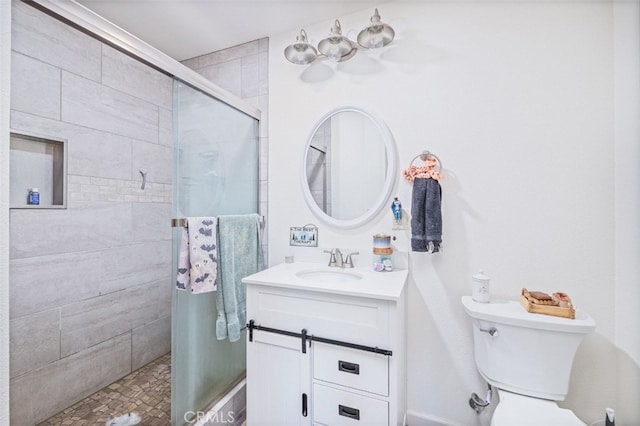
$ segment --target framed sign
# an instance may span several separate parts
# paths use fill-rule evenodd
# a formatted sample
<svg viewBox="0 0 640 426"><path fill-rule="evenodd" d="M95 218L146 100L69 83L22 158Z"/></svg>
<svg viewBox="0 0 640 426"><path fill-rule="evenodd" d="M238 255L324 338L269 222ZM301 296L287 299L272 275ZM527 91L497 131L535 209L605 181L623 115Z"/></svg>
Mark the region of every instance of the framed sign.
<svg viewBox="0 0 640 426"><path fill-rule="evenodd" d="M317 226L311 224L300 227L290 227L290 236L289 245L292 246L318 247L318 230Z"/></svg>

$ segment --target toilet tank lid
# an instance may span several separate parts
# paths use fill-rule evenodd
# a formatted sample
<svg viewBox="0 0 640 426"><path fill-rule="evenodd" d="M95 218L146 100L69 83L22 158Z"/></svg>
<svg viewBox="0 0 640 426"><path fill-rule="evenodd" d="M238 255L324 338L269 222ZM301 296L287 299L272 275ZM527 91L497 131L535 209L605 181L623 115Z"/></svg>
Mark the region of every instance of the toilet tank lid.
<svg viewBox="0 0 640 426"><path fill-rule="evenodd" d="M575 319L571 319L541 314L529 313L516 301L496 300L492 300L488 303L483 303L474 301L471 296L462 296L462 302L463 306L468 315L475 319L489 321L498 323L524 327L571 333L587 334L593 331L596 325L594 320L585 312L576 309Z"/></svg>

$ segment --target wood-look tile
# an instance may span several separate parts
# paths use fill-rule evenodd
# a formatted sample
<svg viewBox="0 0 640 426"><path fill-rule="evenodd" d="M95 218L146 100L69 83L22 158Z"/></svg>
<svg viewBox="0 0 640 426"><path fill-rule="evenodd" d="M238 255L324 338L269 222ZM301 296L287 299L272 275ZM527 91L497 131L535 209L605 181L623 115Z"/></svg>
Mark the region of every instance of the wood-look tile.
<svg viewBox="0 0 640 426"><path fill-rule="evenodd" d="M19 52L73 73L96 81L100 81L101 67L101 43L97 40L50 16L23 2L12 2L12 22L11 29L12 33L11 46L12 50Z"/></svg>
<svg viewBox="0 0 640 426"><path fill-rule="evenodd" d="M102 53L102 84L147 101L159 106L166 108L171 108L172 102L172 81L171 77L159 72L135 59L116 50L107 46L103 46Z"/></svg>
<svg viewBox="0 0 640 426"><path fill-rule="evenodd" d="M10 321L10 374L12 378L43 366L60 358L60 309L56 308L51 310L40 312L33 315L24 316Z"/></svg>
<svg viewBox="0 0 640 426"><path fill-rule="evenodd" d="M148 426L152 425L165 426L170 425L171 399L170 395L171 379L171 354L167 353L154 361L135 371L48 419L42 422L37 426L88 425L104 425L108 420L131 412L136 413L141 417L141 425Z"/></svg>
<svg viewBox="0 0 640 426"><path fill-rule="evenodd" d="M27 112L40 116L56 119L60 119L60 90L61 78L59 69L29 57L13 52L11 58L11 109Z"/></svg>
<svg viewBox="0 0 640 426"><path fill-rule="evenodd" d="M91 394L131 372L131 334L125 334L68 357L48 364L38 369L30 371L10 381L10 412L12 425L32 425L73 404L86 395ZM88 377L92 380L83 380Z"/></svg>
<svg viewBox="0 0 640 426"><path fill-rule="evenodd" d="M158 107L146 101L78 76L62 71L62 117L63 121L154 143L158 143Z"/></svg>

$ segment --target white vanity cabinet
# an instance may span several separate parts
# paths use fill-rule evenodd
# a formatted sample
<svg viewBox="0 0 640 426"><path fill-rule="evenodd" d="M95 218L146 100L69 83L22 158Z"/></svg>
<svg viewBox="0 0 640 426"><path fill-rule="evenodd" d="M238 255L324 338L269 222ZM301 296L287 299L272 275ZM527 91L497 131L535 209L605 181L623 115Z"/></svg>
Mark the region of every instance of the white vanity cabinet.
<svg viewBox="0 0 640 426"><path fill-rule="evenodd" d="M405 410L406 369L405 364L405 291L406 271L380 273L358 268L351 270L361 276L360 280L334 283L301 279L295 272L319 266L302 264L279 265L243 279L247 286L247 319L250 323L247 339L247 426L316 425L401 425Z"/></svg>

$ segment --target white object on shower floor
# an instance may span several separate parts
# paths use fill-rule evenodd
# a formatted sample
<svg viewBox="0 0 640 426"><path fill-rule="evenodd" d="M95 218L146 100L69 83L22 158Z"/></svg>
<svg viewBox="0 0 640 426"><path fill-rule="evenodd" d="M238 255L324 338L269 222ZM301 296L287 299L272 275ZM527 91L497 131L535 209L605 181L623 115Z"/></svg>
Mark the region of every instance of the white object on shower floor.
<svg viewBox="0 0 640 426"><path fill-rule="evenodd" d="M111 419L106 422L105 426L123 426L136 425L140 423L141 417L136 413L128 413L121 416Z"/></svg>

